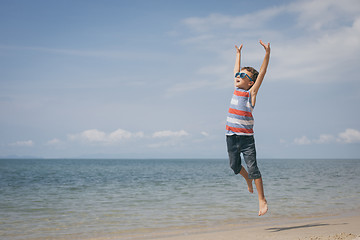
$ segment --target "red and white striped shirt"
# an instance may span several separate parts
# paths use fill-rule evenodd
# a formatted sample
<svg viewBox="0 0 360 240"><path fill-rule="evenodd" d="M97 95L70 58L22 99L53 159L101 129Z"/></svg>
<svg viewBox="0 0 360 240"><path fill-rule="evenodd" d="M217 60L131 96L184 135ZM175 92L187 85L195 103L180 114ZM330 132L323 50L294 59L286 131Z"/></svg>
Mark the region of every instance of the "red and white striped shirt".
<svg viewBox="0 0 360 240"><path fill-rule="evenodd" d="M252 135L254 134L253 130L254 120L252 113L254 107L251 103L251 96L250 91L245 90L238 88L236 88L232 97L228 113L226 127L226 135Z"/></svg>

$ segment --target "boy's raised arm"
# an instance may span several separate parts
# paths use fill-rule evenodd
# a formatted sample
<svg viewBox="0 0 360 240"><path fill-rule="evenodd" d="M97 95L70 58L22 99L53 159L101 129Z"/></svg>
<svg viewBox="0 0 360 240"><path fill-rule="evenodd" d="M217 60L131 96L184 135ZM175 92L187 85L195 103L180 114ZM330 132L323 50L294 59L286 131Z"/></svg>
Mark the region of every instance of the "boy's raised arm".
<svg viewBox="0 0 360 240"><path fill-rule="evenodd" d="M266 51L264 59L260 68L260 70L257 78L256 81L250 90L252 95L252 102L255 106L256 96L260 87L262 83L267 70L268 65L270 56L270 44L269 42L266 46L260 39L260 44L264 47L265 51Z"/></svg>
<svg viewBox="0 0 360 240"><path fill-rule="evenodd" d="M243 44L241 44L240 47L236 47L238 46L236 44L235 47L237 52L236 53L236 60L234 70L234 75L238 72L240 72L241 55L241 50L243 46Z"/></svg>

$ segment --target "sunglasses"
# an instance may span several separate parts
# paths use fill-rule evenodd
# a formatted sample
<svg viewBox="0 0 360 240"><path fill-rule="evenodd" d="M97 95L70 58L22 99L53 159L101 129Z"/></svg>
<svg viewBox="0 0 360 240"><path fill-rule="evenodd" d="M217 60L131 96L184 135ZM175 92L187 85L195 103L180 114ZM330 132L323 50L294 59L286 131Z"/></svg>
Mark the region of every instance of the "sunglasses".
<svg viewBox="0 0 360 240"><path fill-rule="evenodd" d="M241 77L239 78L244 78L246 75L250 81L254 81L245 73L243 72L239 72L235 74L235 78L239 76Z"/></svg>

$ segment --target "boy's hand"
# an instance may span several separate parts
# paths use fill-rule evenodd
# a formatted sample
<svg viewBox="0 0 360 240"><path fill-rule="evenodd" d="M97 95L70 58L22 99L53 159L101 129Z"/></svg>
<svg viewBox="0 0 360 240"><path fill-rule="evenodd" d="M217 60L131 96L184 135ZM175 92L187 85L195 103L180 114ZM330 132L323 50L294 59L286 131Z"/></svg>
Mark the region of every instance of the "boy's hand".
<svg viewBox="0 0 360 240"><path fill-rule="evenodd" d="M269 42L266 46L265 43L264 44L262 40L260 40L260 43L264 48L267 53L270 53L270 44Z"/></svg>
<svg viewBox="0 0 360 240"><path fill-rule="evenodd" d="M238 46L236 44L235 47L237 51L237 53L240 53L243 46L243 44L241 44L240 47L236 47Z"/></svg>

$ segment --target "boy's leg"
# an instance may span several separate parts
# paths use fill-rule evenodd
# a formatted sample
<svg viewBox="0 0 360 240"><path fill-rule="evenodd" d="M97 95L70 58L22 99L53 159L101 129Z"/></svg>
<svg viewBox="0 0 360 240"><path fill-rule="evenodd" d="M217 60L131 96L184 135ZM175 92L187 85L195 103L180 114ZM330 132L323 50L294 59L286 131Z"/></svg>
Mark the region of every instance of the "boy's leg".
<svg viewBox="0 0 360 240"><path fill-rule="evenodd" d="M247 165L248 171L249 171L248 176L249 179L254 179L255 185L258 192L259 204L259 216L261 216L265 214L268 210L267 202L265 197L264 195L263 184L260 171L259 170L257 164L256 155L255 142L253 136L246 136L246 144L243 145L242 152L244 156L244 159Z"/></svg>
<svg viewBox="0 0 360 240"><path fill-rule="evenodd" d="M266 199L264 195L263 184L261 176L260 178L256 179L254 179L255 185L258 193L259 203L259 214L257 215L261 216L265 214L268 210L268 207Z"/></svg>
<svg viewBox="0 0 360 240"><path fill-rule="evenodd" d="M240 172L241 175L243 176L247 183L248 187L248 191L251 193L253 193L253 187L252 183L253 179L249 179L248 174L248 173L243 166Z"/></svg>

